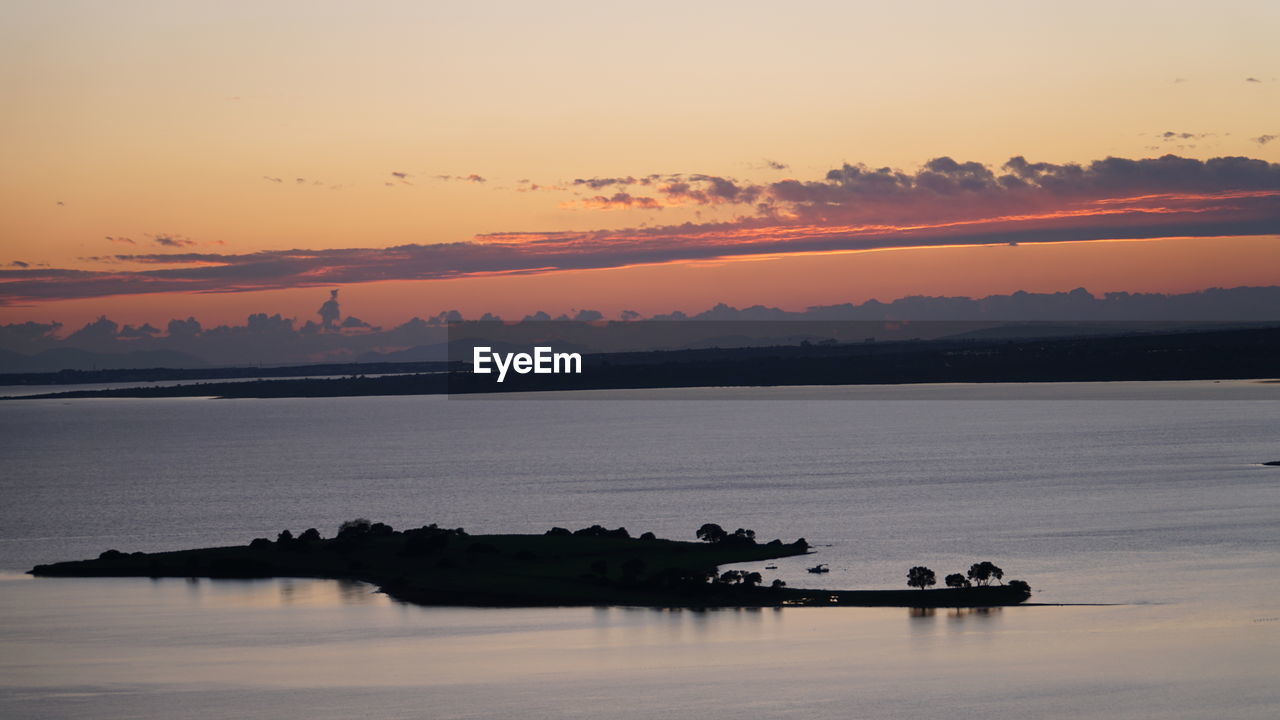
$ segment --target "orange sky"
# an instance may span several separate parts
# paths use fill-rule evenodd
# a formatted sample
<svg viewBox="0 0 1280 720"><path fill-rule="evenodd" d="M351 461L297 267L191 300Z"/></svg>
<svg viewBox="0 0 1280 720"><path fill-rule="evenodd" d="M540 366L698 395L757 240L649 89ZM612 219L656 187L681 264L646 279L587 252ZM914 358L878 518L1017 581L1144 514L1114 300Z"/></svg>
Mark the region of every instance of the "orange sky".
<svg viewBox="0 0 1280 720"><path fill-rule="evenodd" d="M366 9L349 3L17 2L0 8L0 78L7 102L0 126L0 273L40 268L118 272L184 266L90 258L153 253L245 253L471 242L488 234L608 230L644 240L647 228L757 220L753 202L697 201L670 191L671 183L712 175L775 197L774 184L789 178L812 185L843 164L896 168L913 177L932 157L981 162L997 174L1010 157L1061 164L1171 154L1202 160L1226 155L1280 161L1280 92L1279 5L1257 1L1216 3L924 4L893 8L881 3L653 3L626 9L593 3L478 3L460 7L394 1ZM717 302L795 307L916 294L988 294L1015 290L1184 291L1219 285L1280 284L1280 241L1263 229L1278 216L1274 204L1217 210L1224 221L1252 213L1231 237L878 251L751 259L674 261L659 265L525 275L353 283L343 289L344 310L384 325L450 308L515 316L539 310L699 310ZM124 323L191 315L223 323L260 310L309 318L325 294L289 276L278 289L239 293L115 294L68 300L12 299L0 308L0 322L56 319L72 325L104 313ZM652 176L667 185L588 188L574 179ZM948 222L966 217L961 203L943 213L917 197L895 222L935 213ZM858 221L878 218L862 197L850 197L839 210ZM647 200L630 209L604 209L619 191ZM774 209L801 217L814 207L780 201ZM1065 196L1053 211L1085 201ZM829 212L820 222L850 224Z"/></svg>

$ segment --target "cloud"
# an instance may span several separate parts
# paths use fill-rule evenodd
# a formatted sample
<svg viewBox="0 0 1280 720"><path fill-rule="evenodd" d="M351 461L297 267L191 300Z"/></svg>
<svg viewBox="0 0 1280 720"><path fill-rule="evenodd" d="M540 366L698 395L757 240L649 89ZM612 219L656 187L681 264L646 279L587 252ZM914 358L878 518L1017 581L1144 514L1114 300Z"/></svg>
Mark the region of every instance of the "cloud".
<svg viewBox="0 0 1280 720"><path fill-rule="evenodd" d="M1245 83L1262 83L1263 81L1257 78L1253 77L1249 77L1245 78Z"/></svg>
<svg viewBox="0 0 1280 720"><path fill-rule="evenodd" d="M478 174L472 173L464 176L456 175L439 175L435 176L438 180L478 183L486 183L488 179Z"/></svg>
<svg viewBox="0 0 1280 720"><path fill-rule="evenodd" d="M140 326L125 325L119 332L118 337L125 338L140 338L153 337L159 335L161 331L147 323Z"/></svg>
<svg viewBox="0 0 1280 720"><path fill-rule="evenodd" d="M566 188L560 185L544 185L536 183L528 179L522 179L517 182L516 192L523 192L550 191L564 191Z"/></svg>
<svg viewBox="0 0 1280 720"><path fill-rule="evenodd" d="M1161 141L1168 142L1178 140L1205 139L1204 138L1214 137L1214 133L1198 133L1182 132L1166 131L1160 134Z"/></svg>
<svg viewBox="0 0 1280 720"><path fill-rule="evenodd" d="M160 234L151 236L153 242L164 247L184 247L193 246L197 244L194 240L181 236L177 235Z"/></svg>
<svg viewBox="0 0 1280 720"><path fill-rule="evenodd" d="M199 335L202 331L201 323L193 317L189 317L185 320L179 319L171 319L167 325L167 332L169 336L174 338L183 337L194 337Z"/></svg>
<svg viewBox="0 0 1280 720"><path fill-rule="evenodd" d="M577 186L585 186L593 190L600 190L611 186L650 185L657 176L651 176L638 179L632 176L626 176L624 177L605 177L581 178L573 180L572 185Z"/></svg>
<svg viewBox="0 0 1280 720"><path fill-rule="evenodd" d="M132 239L128 237L118 236L105 236L105 239L110 242L120 244L136 245L136 242Z"/></svg>
<svg viewBox="0 0 1280 720"><path fill-rule="evenodd" d="M1252 141L1260 145L1265 145L1274 140L1280 137L1272 134L1264 134L1251 139Z"/></svg>
<svg viewBox="0 0 1280 720"><path fill-rule="evenodd" d="M704 175L691 175L684 178L667 183L659 187L659 192L666 195L671 204L719 205L724 204L752 204L760 195L763 189L759 186L741 185L733 180L724 177Z"/></svg>
<svg viewBox="0 0 1280 720"><path fill-rule="evenodd" d="M283 182L283 178L271 176L262 176L262 180L263 179L270 182L279 184Z"/></svg>
<svg viewBox="0 0 1280 720"><path fill-rule="evenodd" d="M1018 155L999 167L939 157L912 171L844 164L817 180L785 180L764 185L745 185L714 176L688 176L687 187L659 186L666 201L703 194L705 202L749 203L751 214L728 221L590 231L510 232L481 235L469 242L327 249L269 250L251 253L145 253L114 256L133 269L74 270L57 268L0 270L0 303L168 292L220 293L396 280L423 280L545 272L748 256L969 244L1026 244L1039 242L1280 234L1280 165L1238 156L1200 160L1169 155L1145 159L1107 158L1086 164L1033 163Z"/></svg>
<svg viewBox="0 0 1280 720"><path fill-rule="evenodd" d="M790 169L788 164L768 159L764 159L764 164L766 168L780 171Z"/></svg>
<svg viewBox="0 0 1280 720"><path fill-rule="evenodd" d="M651 207L689 205L750 204L759 196L760 187L743 184L731 178L702 174L673 173L669 174L653 174L641 177L629 176L581 178L575 179L571 185L597 190L613 187L640 186L657 186L657 192L664 196L662 201L654 201ZM583 201L579 205L604 209L616 209L620 203L601 202L601 195ZM614 197L631 196L621 192ZM572 207L575 203L567 203L561 207ZM625 197L621 204L625 205Z"/></svg>
<svg viewBox="0 0 1280 720"><path fill-rule="evenodd" d="M7 264L11 267L20 268L29 268L31 265L27 262L19 260L15 260Z"/></svg>
<svg viewBox="0 0 1280 720"><path fill-rule="evenodd" d="M634 196L625 192L618 192L611 196L598 195L575 202L571 201L561 204L562 208L582 207L590 209L607 210L630 209L649 209L660 210L664 208L655 198L646 196Z"/></svg>

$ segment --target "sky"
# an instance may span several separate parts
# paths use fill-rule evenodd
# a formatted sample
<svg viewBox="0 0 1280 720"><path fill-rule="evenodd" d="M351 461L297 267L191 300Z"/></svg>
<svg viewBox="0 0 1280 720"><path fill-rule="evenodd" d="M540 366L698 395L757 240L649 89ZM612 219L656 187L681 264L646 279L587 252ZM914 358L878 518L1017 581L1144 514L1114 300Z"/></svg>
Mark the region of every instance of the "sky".
<svg viewBox="0 0 1280 720"><path fill-rule="evenodd" d="M0 323L57 320L71 328L101 315L132 324L194 315L209 323L235 321L257 311L312 318L326 289L342 288L344 306L367 321L388 325L448 309L516 317L534 312L702 310L718 302L800 309L812 305L925 295L983 295L1016 291L1175 292L1280 282L1280 6L1273 2L578 3L78 2L12 0L0 6Z"/></svg>

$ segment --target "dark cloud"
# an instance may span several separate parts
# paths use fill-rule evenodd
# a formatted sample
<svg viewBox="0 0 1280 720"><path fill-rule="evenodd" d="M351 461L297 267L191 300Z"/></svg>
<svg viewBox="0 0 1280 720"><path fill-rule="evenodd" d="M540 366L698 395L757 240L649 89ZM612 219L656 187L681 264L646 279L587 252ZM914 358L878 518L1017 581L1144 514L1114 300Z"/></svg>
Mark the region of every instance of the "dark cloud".
<svg viewBox="0 0 1280 720"><path fill-rule="evenodd" d="M136 245L136 242L132 239L128 237L118 236L105 236L105 239L110 242L120 244Z"/></svg>
<svg viewBox="0 0 1280 720"><path fill-rule="evenodd" d="M29 268L31 265L27 262L19 260L14 260L9 263L9 267L24 268Z"/></svg>
<svg viewBox="0 0 1280 720"><path fill-rule="evenodd" d="M167 325L167 332L170 337L194 337L199 335L202 331L202 326L200 322L193 317L189 317L185 320L179 319L171 319Z"/></svg>
<svg viewBox="0 0 1280 720"><path fill-rule="evenodd" d="M66 342L72 345L93 345L114 340L118 333L119 325L105 316L99 316L97 319L87 324L67 337Z"/></svg>
<svg viewBox="0 0 1280 720"><path fill-rule="evenodd" d="M167 247L184 247L193 246L197 244L194 240L181 236L177 235L160 234L151 236L153 242L159 245Z"/></svg>
<svg viewBox="0 0 1280 720"><path fill-rule="evenodd" d="M669 201L691 197L708 203L753 201L754 215L723 222L574 232L511 232L482 235L470 242L309 250L271 250L252 253L158 253L115 256L139 269L70 270L25 268L0 271L0 303L166 292L237 292L395 280L449 279L476 275L534 273L740 256L962 244L1023 244L1039 242L1280 234L1280 165L1238 156L1199 160L1169 155L1144 159L1107 158L1086 164L1038 163L1019 156L998 167L939 157L914 172L845 164L814 181L786 180L765 185L746 185L713 176L688 176L687 187L669 187L662 195Z"/></svg>
<svg viewBox="0 0 1280 720"><path fill-rule="evenodd" d="M665 195L674 203L681 204L715 205L724 204L749 204L755 202L762 190L760 186L748 185L740 185L736 181L723 177L697 174L688 176L684 179L667 183L659 187L659 192Z"/></svg>
<svg viewBox="0 0 1280 720"><path fill-rule="evenodd" d="M349 316L343 320L340 326L343 329L377 330L378 328L354 316Z"/></svg>
<svg viewBox="0 0 1280 720"><path fill-rule="evenodd" d="M262 179L266 180L270 182L279 184L283 182L283 178L270 176L262 176Z"/></svg>
<svg viewBox="0 0 1280 720"><path fill-rule="evenodd" d="M56 332L61 329L62 324L57 322L45 323L26 321L28 322L0 325L0 349L16 352L36 352L46 349L53 343L57 342Z"/></svg>
<svg viewBox="0 0 1280 720"><path fill-rule="evenodd" d="M126 325L122 327L117 335L121 338L138 338L153 337L161 334L161 331L148 323L144 323L143 325L139 326Z"/></svg>
<svg viewBox="0 0 1280 720"><path fill-rule="evenodd" d="M439 175L435 176L438 180L478 183L486 183L488 179L478 174L472 173L464 176L460 175Z"/></svg>
<svg viewBox="0 0 1280 720"><path fill-rule="evenodd" d="M1280 137L1272 134L1265 134L1251 139L1252 141L1260 145L1265 145Z"/></svg>
<svg viewBox="0 0 1280 720"><path fill-rule="evenodd" d="M1263 81L1257 78L1253 77L1248 77L1244 79L1246 83L1262 83Z"/></svg>
<svg viewBox="0 0 1280 720"><path fill-rule="evenodd" d="M638 179L631 176L623 177L606 177L580 178L573 180L572 186L585 186L593 190L599 190L613 186L647 185L652 183L652 178L642 178Z"/></svg>
<svg viewBox="0 0 1280 720"><path fill-rule="evenodd" d="M655 208L664 205L699 205L750 204L759 196L760 186L742 184L730 178L703 174L653 174L637 178L633 176L578 178L571 185L598 190L611 187L642 186L657 186L657 191L667 199L661 203L655 202L650 206ZM626 206L625 198L633 196L621 191L616 196L621 202L601 202L602 196L595 196L584 201L581 205L603 209L614 209L619 206Z"/></svg>
<svg viewBox="0 0 1280 720"><path fill-rule="evenodd" d="M790 168L788 164L768 159L764 159L765 166L769 169L782 171Z"/></svg>
<svg viewBox="0 0 1280 720"><path fill-rule="evenodd" d="M627 209L646 209L661 210L662 206L655 198L646 196L634 196L625 192L618 192L611 196L605 196L601 195L585 198L576 203L571 202L565 203L564 207L580 206L585 208L606 210Z"/></svg>
<svg viewBox="0 0 1280 720"><path fill-rule="evenodd" d="M1213 137L1215 133L1198 133L1182 132L1166 131L1160 134L1160 138L1165 142L1169 142L1179 140L1195 140Z"/></svg>

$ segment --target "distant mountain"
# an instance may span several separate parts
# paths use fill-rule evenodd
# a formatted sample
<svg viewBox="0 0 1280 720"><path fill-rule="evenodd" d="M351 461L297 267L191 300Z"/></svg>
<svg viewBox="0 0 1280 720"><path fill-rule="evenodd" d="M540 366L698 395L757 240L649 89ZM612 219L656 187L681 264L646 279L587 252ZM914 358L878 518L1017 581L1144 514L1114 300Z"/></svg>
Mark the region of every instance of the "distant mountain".
<svg viewBox="0 0 1280 720"><path fill-rule="evenodd" d="M408 362L442 362L452 360L470 361L473 356L473 347L478 345L488 347L494 353L530 353L534 346L548 342L515 343L495 339L463 338L445 343L416 346L403 350L384 353L368 352L358 356L357 361L361 363ZM583 354L589 354L598 351L590 347L561 340L556 338L554 342L556 352L577 352Z"/></svg>
<svg viewBox="0 0 1280 720"><path fill-rule="evenodd" d="M123 353L98 353L72 348L54 348L30 356L12 352L0 350L0 373L31 373L54 372L62 370L98 370L140 368L208 368L207 362L191 354L169 350L134 351Z"/></svg>

